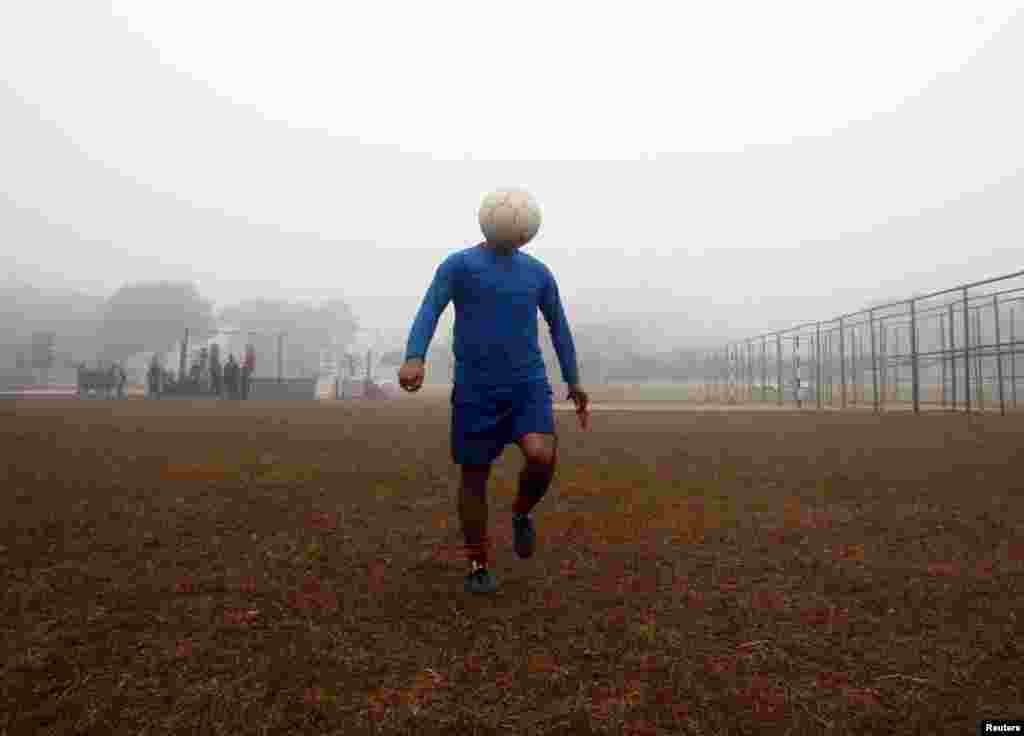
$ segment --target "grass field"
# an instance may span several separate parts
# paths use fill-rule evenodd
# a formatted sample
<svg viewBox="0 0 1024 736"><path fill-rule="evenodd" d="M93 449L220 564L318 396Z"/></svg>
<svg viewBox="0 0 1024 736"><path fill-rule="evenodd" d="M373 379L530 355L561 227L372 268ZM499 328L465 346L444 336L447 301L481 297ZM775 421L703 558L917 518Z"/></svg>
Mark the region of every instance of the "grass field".
<svg viewBox="0 0 1024 736"><path fill-rule="evenodd" d="M1020 678L1024 487L1023 417L663 411L594 413L589 432L580 432L571 413L558 413L561 463L552 490L537 511L540 545L534 559L519 562L511 553L510 508L520 459L514 447L496 464L490 508L498 595L473 599L462 593L463 563L455 506L455 474L449 455L446 393L429 392L389 402L266 403L45 401L0 403L3 614L0 618L0 734L589 734L791 734L974 733L978 719L1019 717L1024 710Z"/></svg>

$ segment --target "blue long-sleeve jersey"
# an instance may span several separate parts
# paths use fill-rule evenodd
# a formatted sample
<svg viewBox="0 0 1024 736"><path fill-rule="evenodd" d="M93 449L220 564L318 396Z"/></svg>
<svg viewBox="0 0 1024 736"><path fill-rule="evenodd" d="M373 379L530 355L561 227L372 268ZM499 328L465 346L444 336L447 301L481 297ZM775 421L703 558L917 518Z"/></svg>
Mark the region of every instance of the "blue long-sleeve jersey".
<svg viewBox="0 0 1024 736"><path fill-rule="evenodd" d="M407 345L406 358L425 358L439 319L450 301L455 307L454 351L455 359L455 382L460 385L500 386L547 378L538 338L537 308L546 318L565 384L576 385L579 381L574 343L561 301L556 281L550 270L537 259L518 250L504 256L481 244L452 254L438 268L413 324Z"/></svg>

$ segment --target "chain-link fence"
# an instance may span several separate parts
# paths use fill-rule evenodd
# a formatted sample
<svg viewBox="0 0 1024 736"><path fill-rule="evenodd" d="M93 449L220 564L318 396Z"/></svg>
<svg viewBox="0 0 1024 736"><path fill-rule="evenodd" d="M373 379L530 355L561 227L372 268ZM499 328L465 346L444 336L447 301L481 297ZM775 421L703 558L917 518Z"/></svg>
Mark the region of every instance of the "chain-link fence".
<svg viewBox="0 0 1024 736"><path fill-rule="evenodd" d="M895 302L729 344L704 356L704 379L699 399L707 403L790 405L800 408L863 408L877 411L888 409L983 411L997 408L1003 413L1018 406L1024 324L1024 271L1009 274Z"/></svg>

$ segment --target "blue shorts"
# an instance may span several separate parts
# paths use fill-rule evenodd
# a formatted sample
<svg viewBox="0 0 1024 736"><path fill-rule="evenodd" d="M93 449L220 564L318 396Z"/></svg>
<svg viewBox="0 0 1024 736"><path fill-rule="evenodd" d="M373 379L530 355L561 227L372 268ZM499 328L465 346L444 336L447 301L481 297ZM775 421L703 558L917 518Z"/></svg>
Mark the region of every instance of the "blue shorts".
<svg viewBox="0 0 1024 736"><path fill-rule="evenodd" d="M451 440L453 461L459 465L483 465L493 463L502 453L506 445L515 443L526 433L554 434L553 391L548 381L544 380L500 387L478 387L455 384L451 395L452 413Z"/></svg>

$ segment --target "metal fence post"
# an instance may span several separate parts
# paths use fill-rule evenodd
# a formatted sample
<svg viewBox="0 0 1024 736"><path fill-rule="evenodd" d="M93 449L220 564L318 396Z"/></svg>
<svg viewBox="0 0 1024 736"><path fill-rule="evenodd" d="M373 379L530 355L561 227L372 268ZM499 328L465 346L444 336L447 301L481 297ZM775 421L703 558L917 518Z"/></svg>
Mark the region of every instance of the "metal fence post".
<svg viewBox="0 0 1024 736"><path fill-rule="evenodd" d="M767 399L767 352L767 338L762 336L762 382L761 399L764 403Z"/></svg>
<svg viewBox="0 0 1024 736"><path fill-rule="evenodd" d="M752 338L748 343L748 347L750 374L750 400L754 402L756 390L755 389L757 382L757 365L756 352L754 348L754 341Z"/></svg>
<svg viewBox="0 0 1024 736"><path fill-rule="evenodd" d="M888 328L885 327L885 319L884 317L879 320L879 343L881 381L882 385L881 390L881 400L883 407L888 397L888 383L889 379L888 360Z"/></svg>
<svg viewBox="0 0 1024 736"><path fill-rule="evenodd" d="M999 310L998 295L993 295L993 301L997 364L997 369L998 391L1001 415L1005 417L1005 405L1003 381L1002 357L1001 333L999 321Z"/></svg>
<svg viewBox="0 0 1024 736"><path fill-rule="evenodd" d="M815 351L816 361L816 405L818 410L822 409L821 382L821 324L819 321L816 325Z"/></svg>
<svg viewBox="0 0 1024 736"><path fill-rule="evenodd" d="M952 410L956 412L957 404L957 384L958 386L956 367L955 342L955 322L954 305L951 303L948 308L949 314L949 329L950 367L951 405Z"/></svg>
<svg viewBox="0 0 1024 736"><path fill-rule="evenodd" d="M794 336L794 372L795 400L798 409L803 407L800 394L800 387L799 344L799 334Z"/></svg>
<svg viewBox="0 0 1024 736"><path fill-rule="evenodd" d="M839 325L840 332L839 337L840 367L841 393L841 408L846 410L847 406L846 366L845 345L845 330L843 318L840 318Z"/></svg>
<svg viewBox="0 0 1024 736"><path fill-rule="evenodd" d="M940 355L939 360L940 364L941 384L941 405L944 410L946 407L946 382L947 378L946 359L945 319L945 315L940 314L939 319L940 343Z"/></svg>
<svg viewBox="0 0 1024 736"><path fill-rule="evenodd" d="M893 375L893 403L898 404L900 400L900 366L899 361L901 356L900 352L899 333L898 327L893 327L893 341L895 353L893 357L892 373Z"/></svg>
<svg viewBox="0 0 1024 736"><path fill-rule="evenodd" d="M916 300L912 299L910 303L910 339L912 381L912 393L913 409L915 414L920 414L919 397L919 378L918 355L916 313Z"/></svg>
<svg viewBox="0 0 1024 736"><path fill-rule="evenodd" d="M776 333L777 351L777 402L779 406L783 406L783 384L782 377L783 373L782 348L782 344L781 333Z"/></svg>
<svg viewBox="0 0 1024 736"><path fill-rule="evenodd" d="M1010 309L1010 319L1009 323L1010 327L1011 363L1011 382L1012 404L1015 409L1017 405L1017 388L1016 365L1016 356L1017 348L1015 338L1015 329L1014 325L1015 319L1015 310L1012 306Z"/></svg>
<svg viewBox="0 0 1024 736"><path fill-rule="evenodd" d="M977 378L979 410L984 411L984 387L983 358L984 354L982 330L981 309L980 307L975 310L975 360L977 368Z"/></svg>
<svg viewBox="0 0 1024 736"><path fill-rule="evenodd" d="M970 373L971 369L970 360L970 319L968 299L968 291L966 287L962 289L962 304L964 324L964 351L965 409L968 414L971 412L970 381Z"/></svg>
<svg viewBox="0 0 1024 736"><path fill-rule="evenodd" d="M831 361L832 357L831 346L831 334L827 331L823 339L823 353L822 358L824 379L826 388L823 389L824 399L831 404L832 398L832 366Z"/></svg>
<svg viewBox="0 0 1024 736"><path fill-rule="evenodd" d="M849 378L850 384L850 404L855 406L857 403L857 357L857 336L856 327L854 326L849 328L850 341L849 345L850 359L850 374Z"/></svg>
<svg viewBox="0 0 1024 736"><path fill-rule="evenodd" d="M869 310L869 323L871 354L871 368L873 384L873 394L874 412L879 413L879 401L878 380L876 347L876 339L874 323L874 310Z"/></svg>

